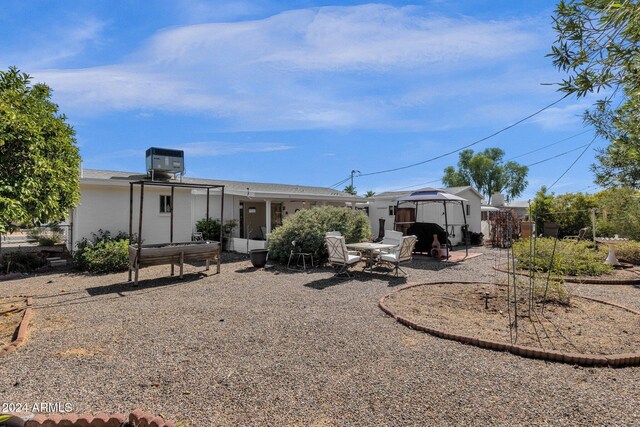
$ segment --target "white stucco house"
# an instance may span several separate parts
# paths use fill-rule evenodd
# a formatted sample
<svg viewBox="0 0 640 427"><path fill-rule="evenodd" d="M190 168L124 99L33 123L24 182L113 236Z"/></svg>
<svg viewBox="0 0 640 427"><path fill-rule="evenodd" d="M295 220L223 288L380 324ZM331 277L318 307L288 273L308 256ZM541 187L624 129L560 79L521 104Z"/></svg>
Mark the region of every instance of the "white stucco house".
<svg viewBox="0 0 640 427"><path fill-rule="evenodd" d="M384 218L384 228L388 230L394 230L394 223L409 221L435 223L444 228L445 224L443 205L439 203L430 203L414 205L410 204L402 204L396 208L396 200L401 197L410 195L412 191L402 192L384 192L367 199L369 203L368 208L373 237L378 236L380 232L380 220ZM445 188L444 191L466 199L463 209L458 203L447 206L447 216L449 227L450 240L454 245L462 241L462 229L465 219L471 232L481 232L481 207L482 195L470 186Z"/></svg>
<svg viewBox="0 0 640 427"><path fill-rule="evenodd" d="M182 182L188 184L211 185L224 185L224 221L235 220L240 224L234 231L230 249L243 252L249 249L266 247L265 237L286 218L301 209L327 205L340 206L353 205L366 199L329 188L295 185L200 179L183 177ZM82 169L80 181L80 202L70 215L71 230L70 249L74 249L77 242L83 238L88 238L99 229L108 230L113 233L128 231L129 223L130 182L148 179L146 174L114 171ZM190 241L197 221L206 217L206 190L175 187L172 201L170 187L144 186L143 229L142 236L145 243L169 243L171 208L174 216L173 242ZM222 199L220 192L212 189L209 196L210 218L219 219ZM133 232L138 231L139 188L134 185L133 208Z"/></svg>

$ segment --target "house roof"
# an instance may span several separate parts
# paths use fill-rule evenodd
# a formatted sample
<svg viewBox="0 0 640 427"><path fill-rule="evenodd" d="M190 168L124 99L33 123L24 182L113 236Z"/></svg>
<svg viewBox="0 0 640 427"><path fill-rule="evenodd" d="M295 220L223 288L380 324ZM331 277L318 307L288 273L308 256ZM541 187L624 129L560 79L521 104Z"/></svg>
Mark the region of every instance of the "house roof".
<svg viewBox="0 0 640 427"><path fill-rule="evenodd" d="M311 199L345 201L365 201L366 199L330 188L309 186L282 184L247 182L240 181L218 180L184 177L181 182L190 184L213 185L225 185L225 194L243 196L294 199ZM127 185L132 181L138 181L147 179L147 174L141 173L88 169L83 169L81 177L81 183L111 185Z"/></svg>
<svg viewBox="0 0 640 427"><path fill-rule="evenodd" d="M412 191L391 191L379 193L372 197L372 199L383 199L385 200L392 199L394 200L401 197L408 196L414 192L420 190L414 190ZM482 195L476 190L470 186L460 186L458 187L452 187L441 189L440 190L456 195L465 191L469 190L476 194L482 200Z"/></svg>

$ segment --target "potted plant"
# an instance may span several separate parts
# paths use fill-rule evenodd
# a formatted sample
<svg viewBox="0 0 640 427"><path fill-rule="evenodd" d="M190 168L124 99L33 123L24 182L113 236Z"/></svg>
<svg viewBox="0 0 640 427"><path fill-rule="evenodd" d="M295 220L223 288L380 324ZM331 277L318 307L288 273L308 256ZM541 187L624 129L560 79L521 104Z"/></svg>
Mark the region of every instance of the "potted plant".
<svg viewBox="0 0 640 427"><path fill-rule="evenodd" d="M256 268L263 268L266 264L268 256L268 249L254 249L250 251L250 258L252 265Z"/></svg>

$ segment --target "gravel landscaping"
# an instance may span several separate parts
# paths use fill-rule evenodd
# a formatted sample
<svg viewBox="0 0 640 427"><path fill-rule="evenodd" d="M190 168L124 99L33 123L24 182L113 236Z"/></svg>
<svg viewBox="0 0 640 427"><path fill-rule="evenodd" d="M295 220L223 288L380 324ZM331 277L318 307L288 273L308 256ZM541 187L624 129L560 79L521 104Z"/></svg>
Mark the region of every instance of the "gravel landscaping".
<svg viewBox="0 0 640 427"><path fill-rule="evenodd" d="M221 275L187 274L184 280L166 277L168 266L143 269L138 289L125 283L127 274L93 276L70 273L48 274L0 283L0 296L32 294L35 302L28 344L0 360L0 386L3 402L70 402L75 412L126 412L135 406L190 426L233 425L638 425L640 421L640 368L586 368L528 359L440 339L402 326L378 309L378 300L398 286L410 283L453 280L491 282L503 275L491 268L501 261L498 250L474 249L486 252L481 256L456 264L417 260L407 267L408 279L360 273L352 280L335 279L330 268L314 269L307 273L291 272L282 267L256 271L244 257L225 254ZM574 284L573 293L607 299L640 311L640 288L632 286Z"/></svg>

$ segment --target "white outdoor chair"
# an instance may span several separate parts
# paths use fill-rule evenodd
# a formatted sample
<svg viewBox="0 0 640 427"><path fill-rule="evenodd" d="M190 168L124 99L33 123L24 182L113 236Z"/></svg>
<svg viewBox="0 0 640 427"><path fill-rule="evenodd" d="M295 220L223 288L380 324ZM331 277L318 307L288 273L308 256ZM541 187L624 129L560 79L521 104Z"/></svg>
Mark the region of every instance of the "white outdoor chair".
<svg viewBox="0 0 640 427"><path fill-rule="evenodd" d="M359 253L354 253L347 250L345 240L343 236L326 236L325 241L329 255L329 263L333 266L339 268L339 270L336 274L336 276L343 274L350 278L354 276L348 273L348 269L358 263L362 259Z"/></svg>
<svg viewBox="0 0 640 427"><path fill-rule="evenodd" d="M390 230L385 230L385 234L383 240L379 243L388 244L394 244L399 246L402 242L402 238L404 237L402 232Z"/></svg>
<svg viewBox="0 0 640 427"><path fill-rule="evenodd" d="M399 267L399 263L410 262L412 259L413 250L417 241L417 237L413 235L411 236L403 236L401 244L397 249L393 250L388 253L380 253L380 262L391 264L395 269L395 276L397 277L399 271L402 271L406 278L407 273Z"/></svg>
<svg viewBox="0 0 640 427"><path fill-rule="evenodd" d="M398 249L401 243L402 243L403 233L398 231L389 230L385 230L384 239L378 243L394 245L394 248L383 249L374 251L374 255L378 256L384 253L390 253Z"/></svg>
<svg viewBox="0 0 640 427"><path fill-rule="evenodd" d="M341 232L339 231L330 231L325 233L325 237L330 236L341 236Z"/></svg>

